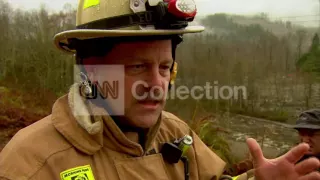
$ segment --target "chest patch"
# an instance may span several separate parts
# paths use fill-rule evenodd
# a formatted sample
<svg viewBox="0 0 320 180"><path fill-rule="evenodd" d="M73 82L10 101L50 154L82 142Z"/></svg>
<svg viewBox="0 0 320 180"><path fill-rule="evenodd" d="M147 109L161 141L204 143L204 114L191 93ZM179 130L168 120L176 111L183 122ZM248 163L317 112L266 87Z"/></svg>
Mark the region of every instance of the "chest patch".
<svg viewBox="0 0 320 180"><path fill-rule="evenodd" d="M91 169L90 165L85 165L87 166L81 166L70 169L67 170L60 173L61 180L95 180L94 176L93 175L92 169Z"/></svg>

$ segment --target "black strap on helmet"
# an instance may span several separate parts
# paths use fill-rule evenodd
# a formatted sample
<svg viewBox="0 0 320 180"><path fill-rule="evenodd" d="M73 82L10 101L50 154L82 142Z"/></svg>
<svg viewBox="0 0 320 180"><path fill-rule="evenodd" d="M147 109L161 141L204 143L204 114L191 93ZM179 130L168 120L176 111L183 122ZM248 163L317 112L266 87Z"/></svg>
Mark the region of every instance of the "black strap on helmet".
<svg viewBox="0 0 320 180"><path fill-rule="evenodd" d="M181 35L155 35L151 36L134 36L114 37L110 37L98 38L82 40L74 38L75 39L69 39L68 42L69 40L68 48L71 49L76 50L76 56L81 58L82 59L89 57L100 57L104 56L109 52L111 51L115 44L117 44L123 42L147 41L154 40L160 40L171 39L172 43L172 56L174 60L175 58L175 54L176 48L182 41L183 40Z"/></svg>

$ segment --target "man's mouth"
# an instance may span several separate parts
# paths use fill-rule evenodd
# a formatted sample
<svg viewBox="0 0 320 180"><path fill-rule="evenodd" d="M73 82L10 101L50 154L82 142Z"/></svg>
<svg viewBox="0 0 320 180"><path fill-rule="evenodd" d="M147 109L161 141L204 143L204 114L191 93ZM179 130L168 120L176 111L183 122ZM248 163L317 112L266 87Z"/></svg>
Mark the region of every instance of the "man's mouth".
<svg viewBox="0 0 320 180"><path fill-rule="evenodd" d="M138 105L139 104L143 106L143 108L148 109L154 110L157 109L161 102L162 101L154 100L140 100L142 101L138 101Z"/></svg>

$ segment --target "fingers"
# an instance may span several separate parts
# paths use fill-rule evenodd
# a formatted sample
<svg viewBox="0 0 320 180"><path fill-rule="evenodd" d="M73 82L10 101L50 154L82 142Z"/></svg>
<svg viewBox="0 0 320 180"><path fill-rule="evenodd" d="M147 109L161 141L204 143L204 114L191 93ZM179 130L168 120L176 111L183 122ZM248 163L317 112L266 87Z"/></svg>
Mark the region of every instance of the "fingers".
<svg viewBox="0 0 320 180"><path fill-rule="evenodd" d="M299 180L319 180L320 178L320 173L317 171L313 171L315 172L310 173L299 178Z"/></svg>
<svg viewBox="0 0 320 180"><path fill-rule="evenodd" d="M295 167L296 172L301 175L307 174L315 170L320 167L320 163L318 159L316 158L309 158L303 161L298 163Z"/></svg>
<svg viewBox="0 0 320 180"><path fill-rule="evenodd" d="M264 159L262 151L259 144L258 144L256 140L252 138L248 138L247 141L246 141L254 164L254 166L256 166L262 163Z"/></svg>
<svg viewBox="0 0 320 180"><path fill-rule="evenodd" d="M309 149L309 145L305 143L302 143L294 147L288 152L282 156L282 157L286 158L289 162L294 164L299 161L308 150Z"/></svg>

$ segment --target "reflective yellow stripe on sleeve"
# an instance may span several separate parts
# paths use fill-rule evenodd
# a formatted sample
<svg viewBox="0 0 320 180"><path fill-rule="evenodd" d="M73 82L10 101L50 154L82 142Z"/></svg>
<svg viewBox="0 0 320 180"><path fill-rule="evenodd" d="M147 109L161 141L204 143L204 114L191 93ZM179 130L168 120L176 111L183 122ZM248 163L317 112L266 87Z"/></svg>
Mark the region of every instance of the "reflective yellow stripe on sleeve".
<svg viewBox="0 0 320 180"><path fill-rule="evenodd" d="M233 177L232 176L232 180L235 180L239 177L237 176Z"/></svg>

